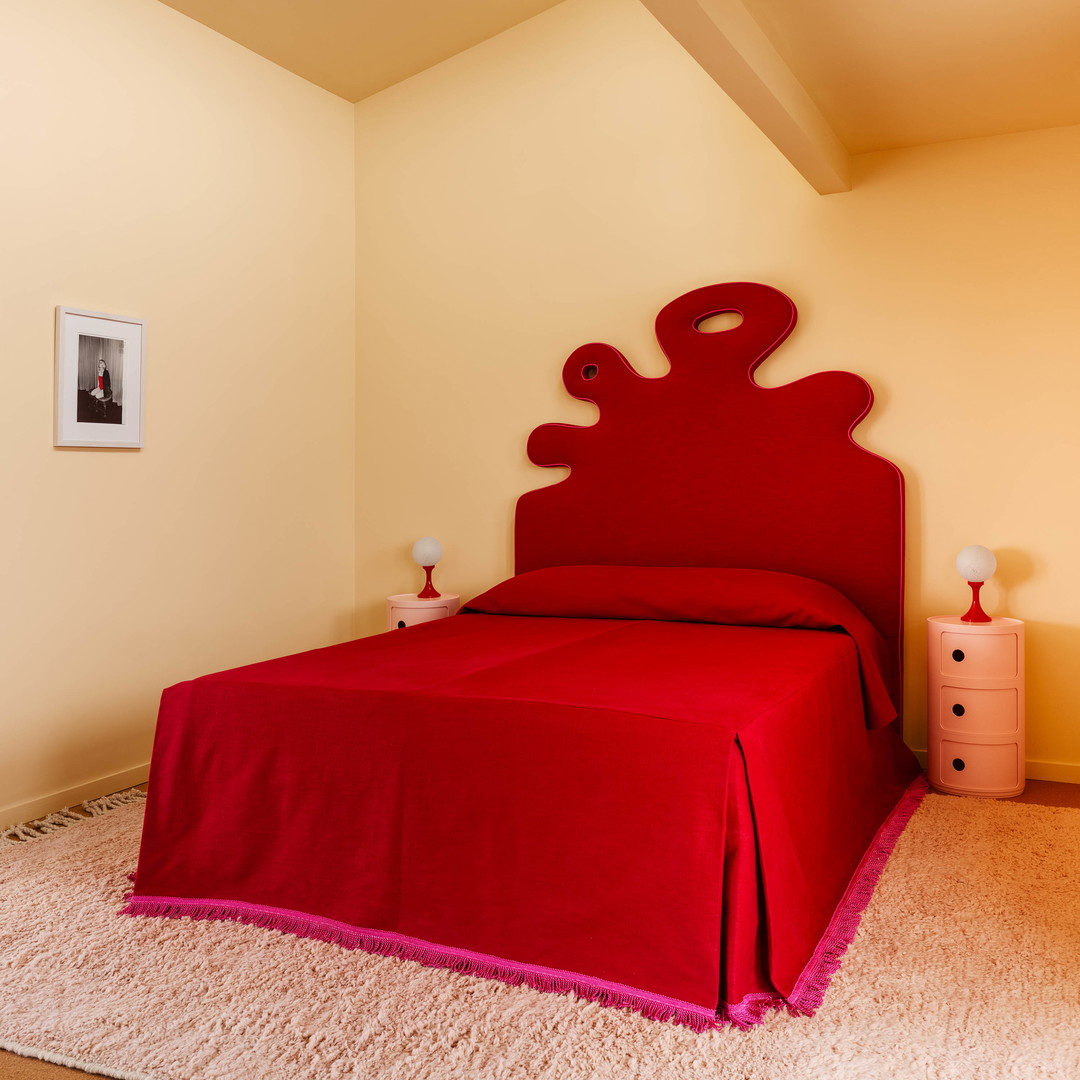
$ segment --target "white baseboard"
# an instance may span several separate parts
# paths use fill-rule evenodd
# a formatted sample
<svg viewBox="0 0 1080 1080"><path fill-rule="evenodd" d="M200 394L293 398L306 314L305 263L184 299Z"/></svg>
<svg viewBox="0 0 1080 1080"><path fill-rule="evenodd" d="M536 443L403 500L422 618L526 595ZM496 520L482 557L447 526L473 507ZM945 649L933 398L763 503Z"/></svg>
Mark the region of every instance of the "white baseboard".
<svg viewBox="0 0 1080 1080"><path fill-rule="evenodd" d="M1025 778L1030 779L1065 783L1080 784L1080 764L1072 763L1034 760L1028 759L1025 763ZM914 749L913 751L924 769L927 767L927 751L923 749Z"/></svg>
<svg viewBox="0 0 1080 1080"><path fill-rule="evenodd" d="M25 803L9 806L0 810L0 829L14 825L35 820L66 807L77 805L87 800L101 797L146 782L149 771L149 762L71 788L53 793Z"/></svg>
<svg viewBox="0 0 1080 1080"><path fill-rule="evenodd" d="M1026 778L1033 779L1067 783L1080 784L1080 764L1059 762L1030 760L1026 760Z"/></svg>

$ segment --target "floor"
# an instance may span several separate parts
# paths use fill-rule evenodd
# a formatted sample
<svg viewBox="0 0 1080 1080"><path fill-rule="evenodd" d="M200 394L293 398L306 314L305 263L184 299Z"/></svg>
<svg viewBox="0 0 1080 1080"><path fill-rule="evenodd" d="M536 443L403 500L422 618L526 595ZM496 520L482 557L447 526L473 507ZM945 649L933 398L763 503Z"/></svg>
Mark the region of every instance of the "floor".
<svg viewBox="0 0 1080 1080"><path fill-rule="evenodd" d="M0 1080L72 1080L91 1075L81 1071L0 1051ZM1024 793L1010 801L1048 806L1060 806L1080 808L1080 785L1029 780Z"/></svg>
<svg viewBox="0 0 1080 1080"><path fill-rule="evenodd" d="M1047 806L1060 806L1080 808L1080 785L1045 781L1028 780L1023 794L1008 801L1023 803L1029 803Z"/></svg>

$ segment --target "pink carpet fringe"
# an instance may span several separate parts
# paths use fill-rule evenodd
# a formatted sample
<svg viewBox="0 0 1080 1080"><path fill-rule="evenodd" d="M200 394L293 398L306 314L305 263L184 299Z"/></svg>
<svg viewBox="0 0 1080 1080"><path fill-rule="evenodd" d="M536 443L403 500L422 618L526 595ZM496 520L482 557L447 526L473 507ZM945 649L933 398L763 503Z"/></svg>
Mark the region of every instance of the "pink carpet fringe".
<svg viewBox="0 0 1080 1080"><path fill-rule="evenodd" d="M123 915L234 921L376 954L414 960L420 964L554 993L573 994L604 1006L628 1008L654 1020L676 1022L699 1032L731 1025L746 1029L762 1022L767 1011L784 1008L793 1015L811 1015L820 1007L829 984L854 936L893 847L929 788L924 776L915 779L879 830L856 871L822 939L788 999L778 994L754 994L736 1003L721 1003L717 1010L568 971L508 961L491 955L439 945L393 932L361 928L319 916L238 901L154 896L127 895Z"/></svg>

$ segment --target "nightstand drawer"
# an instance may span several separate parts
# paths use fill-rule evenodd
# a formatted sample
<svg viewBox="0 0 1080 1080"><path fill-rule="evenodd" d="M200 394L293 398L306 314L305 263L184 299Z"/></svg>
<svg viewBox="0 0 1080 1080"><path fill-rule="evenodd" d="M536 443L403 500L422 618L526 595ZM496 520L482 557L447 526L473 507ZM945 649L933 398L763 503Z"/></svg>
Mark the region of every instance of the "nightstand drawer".
<svg viewBox="0 0 1080 1080"><path fill-rule="evenodd" d="M388 614L389 626L393 629L429 622L448 617L451 613L448 606L433 602L424 608L414 607L403 607L391 606Z"/></svg>
<svg viewBox="0 0 1080 1080"><path fill-rule="evenodd" d="M1022 787L1020 769L1019 748L1016 743L992 744L969 743L944 739L941 741L938 762L938 776L931 776L932 783L947 790L976 793L985 792L1002 792Z"/></svg>
<svg viewBox="0 0 1080 1080"><path fill-rule="evenodd" d="M387 630L393 630L435 621L455 615L460 607L460 597L456 594L444 594L439 598L421 599L415 594L396 594L387 598Z"/></svg>
<svg viewBox="0 0 1080 1080"><path fill-rule="evenodd" d="M969 734L1004 735L1019 732L1019 698L1016 688L992 689L965 688L943 685L940 691L939 725L942 731Z"/></svg>
<svg viewBox="0 0 1080 1080"><path fill-rule="evenodd" d="M1016 677L1018 670L1018 654L1017 635L1012 633L979 635L944 632L941 634L940 668L941 674L965 678L998 678L1007 679Z"/></svg>

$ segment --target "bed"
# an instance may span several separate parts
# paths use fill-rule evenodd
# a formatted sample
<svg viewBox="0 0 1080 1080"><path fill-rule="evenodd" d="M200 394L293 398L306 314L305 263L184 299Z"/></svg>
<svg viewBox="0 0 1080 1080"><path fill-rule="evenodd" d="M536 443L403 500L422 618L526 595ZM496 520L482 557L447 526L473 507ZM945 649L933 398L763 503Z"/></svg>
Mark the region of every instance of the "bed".
<svg viewBox="0 0 1080 1080"><path fill-rule="evenodd" d="M795 308L784 294L763 284L731 283L694 290L664 307L655 325L672 370L662 378L644 379L610 345L587 344L570 355L562 376L569 393L597 404L600 418L591 426L544 425L529 440L535 464L570 466L566 479L522 496L516 509L515 575L470 601L458 616L191 680L164 691L157 727L139 865L126 914L231 919L622 1007L702 1030L724 1024L753 1025L771 1008L809 1015L819 1006L886 859L926 785L900 736L903 575L903 480L895 466L858 446L850 435L873 401L866 382L846 372L826 372L769 390L754 382L754 370L794 327ZM742 319L736 328L711 334L701 324L723 311Z"/></svg>

